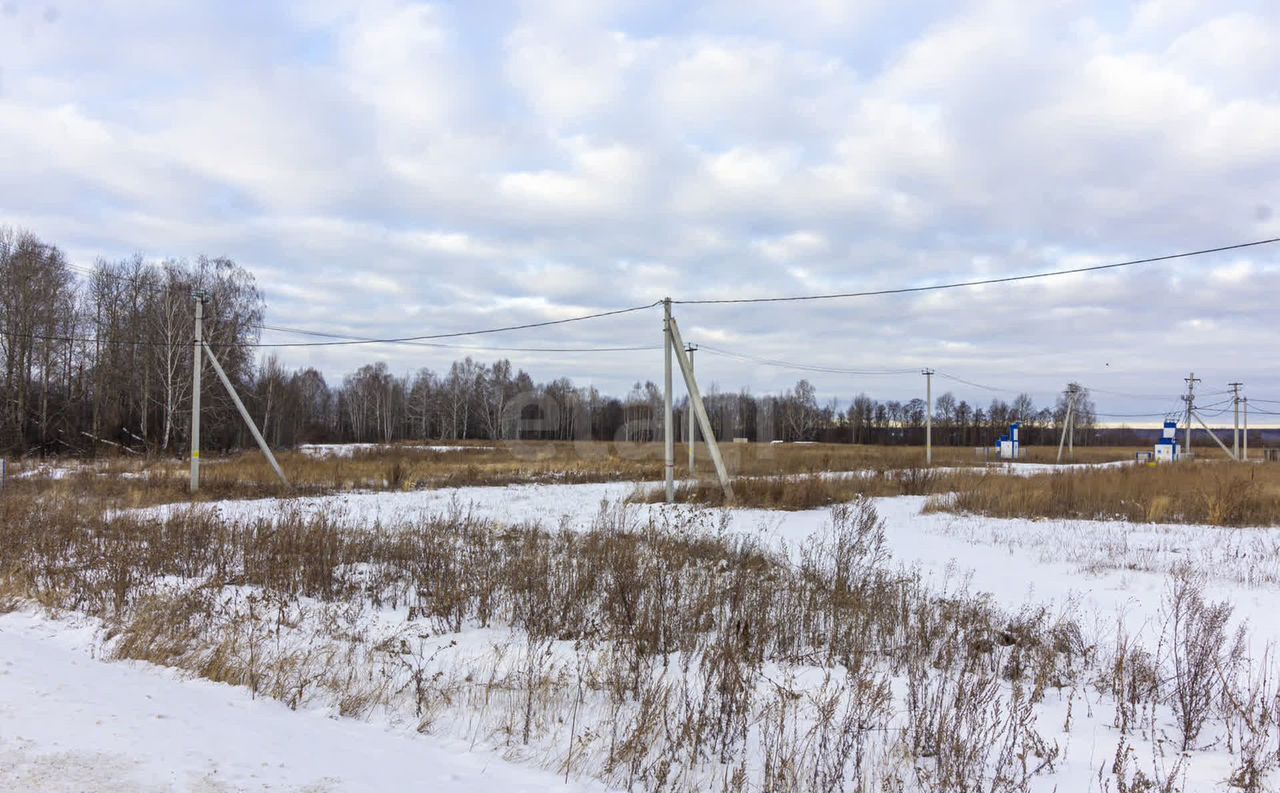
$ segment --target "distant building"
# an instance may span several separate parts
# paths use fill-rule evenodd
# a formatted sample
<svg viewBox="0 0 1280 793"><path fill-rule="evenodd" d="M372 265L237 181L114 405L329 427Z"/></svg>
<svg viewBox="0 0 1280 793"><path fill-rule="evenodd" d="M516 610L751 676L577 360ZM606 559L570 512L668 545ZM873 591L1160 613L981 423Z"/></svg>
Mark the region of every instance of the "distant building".
<svg viewBox="0 0 1280 793"><path fill-rule="evenodd" d="M1020 442L1019 438L1020 422L1015 422L1010 425L1008 434L1001 436L997 444L998 458L1004 460L1017 460L1020 456Z"/></svg>
<svg viewBox="0 0 1280 793"><path fill-rule="evenodd" d="M1154 447L1154 460L1158 463L1176 462L1180 456L1180 447L1176 438L1177 422L1170 420L1165 420L1163 427L1162 436L1156 443Z"/></svg>

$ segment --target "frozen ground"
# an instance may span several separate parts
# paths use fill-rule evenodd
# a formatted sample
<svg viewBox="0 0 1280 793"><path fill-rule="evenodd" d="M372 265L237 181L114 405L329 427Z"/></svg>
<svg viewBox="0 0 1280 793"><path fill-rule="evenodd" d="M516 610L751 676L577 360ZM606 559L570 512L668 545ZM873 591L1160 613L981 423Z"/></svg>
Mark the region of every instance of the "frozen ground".
<svg viewBox="0 0 1280 793"><path fill-rule="evenodd" d="M246 689L199 680L182 680L169 670L136 663L105 663L91 657L96 644L91 628L19 612L0 616L0 790L51 793L125 793L267 791L306 793L425 791L477 793L481 791L604 791L602 787L566 780L555 775L515 764L447 740L391 731L361 721L335 718L317 711L293 712L274 700L252 700Z"/></svg>

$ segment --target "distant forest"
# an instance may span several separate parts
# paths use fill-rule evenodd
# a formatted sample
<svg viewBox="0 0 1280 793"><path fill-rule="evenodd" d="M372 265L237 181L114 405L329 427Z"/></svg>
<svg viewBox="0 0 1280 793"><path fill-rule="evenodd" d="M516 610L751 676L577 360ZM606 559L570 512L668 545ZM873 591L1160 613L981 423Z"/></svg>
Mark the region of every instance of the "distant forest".
<svg viewBox="0 0 1280 793"><path fill-rule="evenodd" d="M467 357L438 372L425 368L400 376L381 363L369 363L332 384L315 368L287 369L274 354L259 355L257 342L267 306L252 275L232 260L206 257L149 264L139 256L82 268L71 265L62 250L23 230L0 228L0 405L0 449L7 454L90 454L114 448L157 454L179 453L189 444L193 290L207 292L204 333L270 444L281 448L309 442L543 438L648 441L661 439L662 393L653 382L636 383L625 395L608 395L563 378L539 383L504 359L485 364ZM845 410L818 401L813 385L802 379L782 394L724 393L704 385L706 406L719 438L876 444L923 444L926 411L924 399L880 401L865 394L854 395ZM1051 406L1036 406L1028 395L975 406L942 392L934 403L934 443L941 445L976 446L993 444L1014 420L1021 420L1024 444L1056 443L1065 411L1063 399ZM222 387L207 368L202 381L203 447L228 450L252 443ZM1138 444L1147 434L1097 427L1094 405L1085 392L1076 426L1076 444ZM677 427L687 427L683 394L677 401Z"/></svg>

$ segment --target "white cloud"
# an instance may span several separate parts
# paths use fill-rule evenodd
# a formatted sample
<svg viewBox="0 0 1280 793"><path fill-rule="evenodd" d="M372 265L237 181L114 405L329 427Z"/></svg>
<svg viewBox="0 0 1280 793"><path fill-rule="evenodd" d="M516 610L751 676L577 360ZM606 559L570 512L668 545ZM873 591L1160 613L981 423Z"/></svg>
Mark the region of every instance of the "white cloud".
<svg viewBox="0 0 1280 793"><path fill-rule="evenodd" d="M94 255L227 253L260 272L278 325L334 324L372 336L506 324L654 300L882 288L1097 263L1280 233L1280 105L1275 14L1257 3L1148 2L1133 10L991 0L908 9L880 2L714 3L691 9L581 0L476 6L384 0L358 5L309 0L291 7L103 3L0 27L0 221L24 223L84 258ZM1054 349L1053 365L1088 376L1100 351L1152 350L1134 365L1171 371L1204 354L1217 367L1248 366L1231 351L1270 314L1265 296L1280 286L1273 252L1258 248L1235 257L975 290L795 307L683 308L689 335L731 341L772 356L845 366L961 362L977 380L1022 371L1013 362ZM653 338L653 317L641 315L553 329L537 340L627 342ZM794 378L788 371L744 369L706 355L698 364L729 387L771 388ZM628 384L639 376L635 361L572 362L562 374ZM362 359L360 349L306 353L306 360L341 369ZM1162 326L1171 309L1206 324L1196 333ZM415 349L392 361L416 366L433 353ZM825 388L850 390L852 384L831 377Z"/></svg>

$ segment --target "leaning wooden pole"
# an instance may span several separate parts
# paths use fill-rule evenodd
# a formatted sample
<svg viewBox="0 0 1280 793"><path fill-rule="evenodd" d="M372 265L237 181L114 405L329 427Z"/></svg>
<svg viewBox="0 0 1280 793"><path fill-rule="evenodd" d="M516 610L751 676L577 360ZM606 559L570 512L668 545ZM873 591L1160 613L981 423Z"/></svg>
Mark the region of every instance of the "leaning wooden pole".
<svg viewBox="0 0 1280 793"><path fill-rule="evenodd" d="M685 346L679 332L678 325L673 317L667 321L671 346L684 376L690 402L720 482L727 500L731 502L734 498L731 482L695 378L691 363L685 351Z"/></svg>
<svg viewBox="0 0 1280 793"><path fill-rule="evenodd" d="M219 378L226 389L262 452L281 481L288 487L289 483L279 464L263 438L256 425L231 383L209 345L204 343L204 348Z"/></svg>

